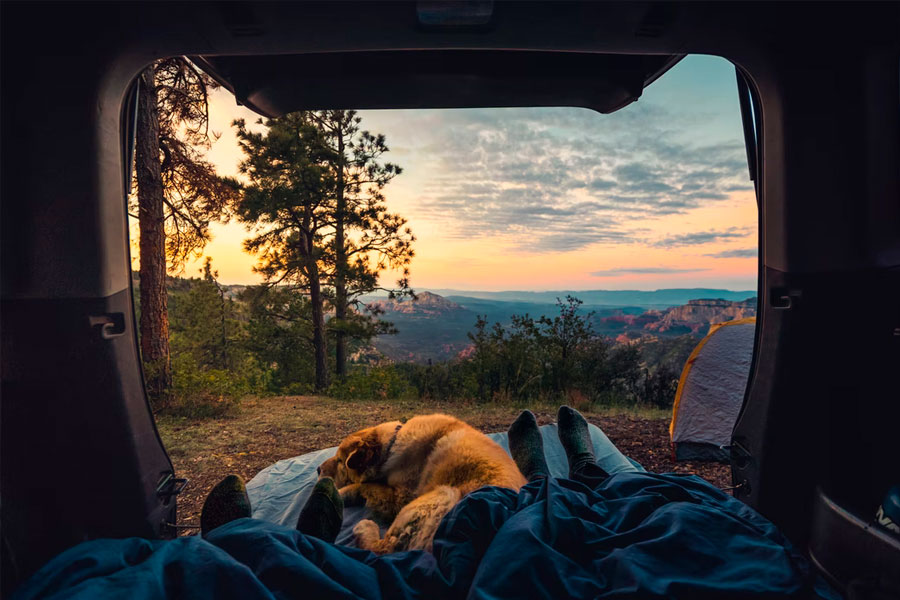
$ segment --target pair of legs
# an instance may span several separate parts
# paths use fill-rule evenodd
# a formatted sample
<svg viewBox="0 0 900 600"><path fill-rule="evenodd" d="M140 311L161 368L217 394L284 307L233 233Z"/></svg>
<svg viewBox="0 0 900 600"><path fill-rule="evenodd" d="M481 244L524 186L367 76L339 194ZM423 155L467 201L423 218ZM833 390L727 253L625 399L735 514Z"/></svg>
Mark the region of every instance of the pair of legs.
<svg viewBox="0 0 900 600"><path fill-rule="evenodd" d="M567 456L569 467L569 478L593 487L608 478L608 473L595 463L592 443L587 422L578 412L567 406L561 406L558 412L558 434ZM331 478L323 477L316 484L312 493L301 511L296 528L303 533L333 543L340 531L343 515L343 501ZM206 499L201 514L201 534L205 536L209 531L236 519L251 516L251 507L243 480L239 476L230 475L215 486ZM513 422L508 431L510 452L521 472L529 481L550 475L544 455L542 437L534 414L526 410Z"/></svg>
<svg viewBox="0 0 900 600"><path fill-rule="evenodd" d="M301 511L296 527L302 533L333 543L339 532L343 517L343 501L332 479L324 476L316 484L309 498ZM210 531L233 520L251 516L250 502L243 479L236 475L229 475L215 486L207 497L201 512L201 535L205 536Z"/></svg>
<svg viewBox="0 0 900 600"><path fill-rule="evenodd" d="M561 406L558 412L557 418L559 439L566 453L569 466L569 478L594 488L608 478L609 474L596 463L588 424L581 414L567 406ZM508 439L510 452L521 472L529 481L550 475L544 455L542 437L534 414L527 410L521 413L508 430Z"/></svg>

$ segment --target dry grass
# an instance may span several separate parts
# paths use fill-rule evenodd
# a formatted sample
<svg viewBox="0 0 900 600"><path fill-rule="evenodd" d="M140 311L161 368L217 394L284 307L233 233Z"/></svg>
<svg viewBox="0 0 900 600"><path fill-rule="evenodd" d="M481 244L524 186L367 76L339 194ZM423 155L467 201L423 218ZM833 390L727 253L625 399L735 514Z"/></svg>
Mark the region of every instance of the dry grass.
<svg viewBox="0 0 900 600"><path fill-rule="evenodd" d="M179 476L189 478L189 485L179 497L179 524L197 524L202 503L212 486L229 473L236 473L248 480L262 469L277 461L315 450L336 445L349 433L377 423L415 415L442 412L456 416L486 432L504 431L524 407L508 405L429 401L344 401L322 397L270 397L244 400L237 415L213 419L195 420L162 416L157 419L159 430ZM676 463L672 461L668 438L669 411L654 409L636 410L578 407L588 420L601 427L620 449L652 471L667 472L695 472L721 487L730 484L730 474L726 466L706 463ZM541 424L555 421L556 406L531 406Z"/></svg>

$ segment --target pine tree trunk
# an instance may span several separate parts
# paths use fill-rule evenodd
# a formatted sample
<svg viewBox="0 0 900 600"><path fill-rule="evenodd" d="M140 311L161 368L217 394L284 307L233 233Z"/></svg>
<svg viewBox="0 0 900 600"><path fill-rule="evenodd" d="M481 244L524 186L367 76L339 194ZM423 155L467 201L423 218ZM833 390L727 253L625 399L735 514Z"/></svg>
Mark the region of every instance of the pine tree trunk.
<svg viewBox="0 0 900 600"><path fill-rule="evenodd" d="M336 134L338 138L338 179L336 205L335 232L335 317L339 326L335 334L336 354L336 373L339 378L343 378L346 374L346 335L343 329L348 309L346 283L347 258L345 250L345 241L344 228L346 216L346 206L344 178L344 145L343 130L338 128Z"/></svg>
<svg viewBox="0 0 900 600"><path fill-rule="evenodd" d="M313 340L315 364L315 387L318 392L327 388L328 380L326 354L326 346L323 301L317 268L314 264L310 270L309 284L312 318Z"/></svg>
<svg viewBox="0 0 900 600"><path fill-rule="evenodd" d="M301 237L300 247L304 260L304 269L309 288L311 311L315 369L315 389L320 392L328 386L327 357L327 344L325 332L324 309L324 299L321 289L319 267L317 262L312 223L313 222L312 207L308 206L303 219L303 227L300 233Z"/></svg>
<svg viewBox="0 0 900 600"><path fill-rule="evenodd" d="M228 342L226 324L226 304L224 291L217 281L216 285L220 300L220 317L221 351L221 368L226 370L230 367L228 359Z"/></svg>
<svg viewBox="0 0 900 600"><path fill-rule="evenodd" d="M141 355L145 366L146 383L152 404L158 408L168 405L170 398L171 380L166 283L166 268L163 189L160 158L158 108L155 87L154 67L150 66L141 73L141 92L138 106L135 159L138 194L140 240L139 244L141 317L140 322Z"/></svg>

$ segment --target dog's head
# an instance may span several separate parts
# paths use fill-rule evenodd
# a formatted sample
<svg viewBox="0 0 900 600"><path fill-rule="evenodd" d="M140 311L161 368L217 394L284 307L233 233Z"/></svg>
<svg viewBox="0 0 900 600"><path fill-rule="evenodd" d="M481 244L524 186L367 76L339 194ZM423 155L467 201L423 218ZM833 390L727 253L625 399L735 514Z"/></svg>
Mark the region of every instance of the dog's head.
<svg viewBox="0 0 900 600"><path fill-rule="evenodd" d="M319 466L318 471L320 478L325 476L333 478L337 487L377 479L380 474L380 469L385 459L386 448L397 429L398 422L383 424L356 432L344 439L334 457L328 459Z"/></svg>

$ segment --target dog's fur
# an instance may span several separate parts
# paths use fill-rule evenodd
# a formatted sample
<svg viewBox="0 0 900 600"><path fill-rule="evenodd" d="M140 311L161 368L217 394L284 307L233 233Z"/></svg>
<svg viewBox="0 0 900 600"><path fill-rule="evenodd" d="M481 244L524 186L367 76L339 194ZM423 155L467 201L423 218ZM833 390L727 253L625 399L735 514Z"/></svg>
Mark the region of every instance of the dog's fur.
<svg viewBox="0 0 900 600"><path fill-rule="evenodd" d="M517 490L527 482L509 455L492 440L459 419L441 414L414 417L404 424L398 421L389 422L353 433L342 441L336 455L320 465L320 476L333 478L346 505L364 502L379 518L393 521L382 540L377 524L370 520L362 520L353 528L358 546L380 554L411 549L431 550L434 534L441 520L464 495L488 484Z"/></svg>

